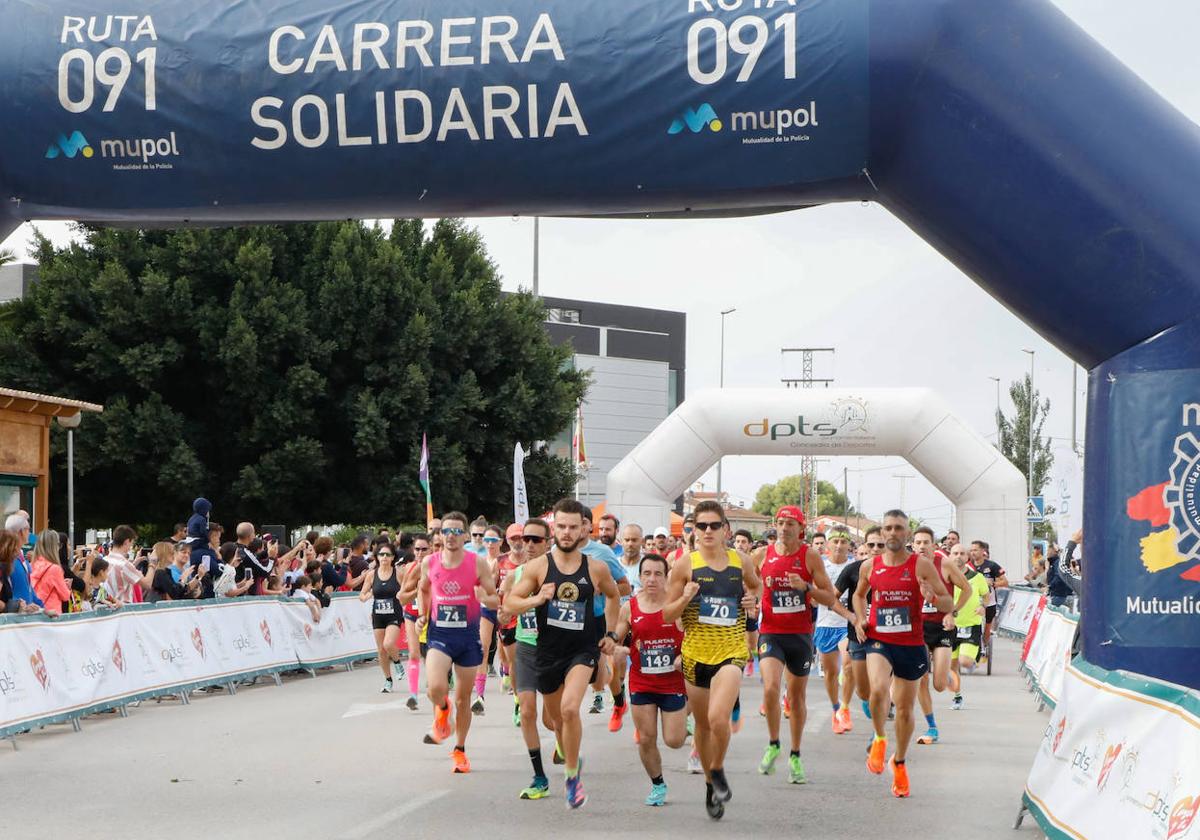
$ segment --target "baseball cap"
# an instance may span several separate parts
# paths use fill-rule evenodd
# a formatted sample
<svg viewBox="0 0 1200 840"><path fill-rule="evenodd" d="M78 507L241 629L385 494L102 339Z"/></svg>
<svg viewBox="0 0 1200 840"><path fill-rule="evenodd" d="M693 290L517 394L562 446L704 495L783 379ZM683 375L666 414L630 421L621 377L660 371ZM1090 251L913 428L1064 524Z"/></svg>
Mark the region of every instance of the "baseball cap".
<svg viewBox="0 0 1200 840"><path fill-rule="evenodd" d="M514 539L520 538L523 534L523 525L519 523L514 523L509 525L505 533L506 540L511 543Z"/></svg>
<svg viewBox="0 0 1200 840"><path fill-rule="evenodd" d="M659 526L661 527L656 528L653 535L656 538L660 536L665 537L669 537L670 535L668 529L665 527Z"/></svg>
<svg viewBox="0 0 1200 840"><path fill-rule="evenodd" d="M805 525L805 518L800 508L794 505L784 505L777 510L775 517L777 520L787 518L796 520L802 527Z"/></svg>

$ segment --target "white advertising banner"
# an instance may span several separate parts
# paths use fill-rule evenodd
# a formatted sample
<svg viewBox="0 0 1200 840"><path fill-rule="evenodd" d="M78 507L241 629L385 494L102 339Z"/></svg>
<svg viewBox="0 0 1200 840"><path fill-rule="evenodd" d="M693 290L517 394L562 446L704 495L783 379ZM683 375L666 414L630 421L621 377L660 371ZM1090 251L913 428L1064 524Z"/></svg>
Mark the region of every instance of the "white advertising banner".
<svg viewBox="0 0 1200 840"><path fill-rule="evenodd" d="M354 597L334 599L319 624L312 622L308 608L301 602L269 599L186 601L163 605L74 615L56 619L27 619L0 623L0 735L114 706L133 700L275 671L370 656L375 649L369 618L369 606Z"/></svg>
<svg viewBox="0 0 1200 840"><path fill-rule="evenodd" d="M1196 819L1200 808L1200 694L1178 686L1132 678L1078 661L1065 670L1061 699L1050 718L1027 782L1024 800L1050 838L1137 838L1141 840L1196 840L1200 835Z"/></svg>
<svg viewBox="0 0 1200 840"><path fill-rule="evenodd" d="M1012 588L998 619L998 626L1000 630L1009 632L1021 636L1027 635L1036 609L1042 597L1041 592L1034 590Z"/></svg>
<svg viewBox="0 0 1200 840"><path fill-rule="evenodd" d="M1037 688L1053 706L1060 702L1065 672L1070 664L1072 646L1078 622L1076 618L1067 615L1056 608L1046 607L1042 612L1026 649L1024 664L1035 682Z"/></svg>

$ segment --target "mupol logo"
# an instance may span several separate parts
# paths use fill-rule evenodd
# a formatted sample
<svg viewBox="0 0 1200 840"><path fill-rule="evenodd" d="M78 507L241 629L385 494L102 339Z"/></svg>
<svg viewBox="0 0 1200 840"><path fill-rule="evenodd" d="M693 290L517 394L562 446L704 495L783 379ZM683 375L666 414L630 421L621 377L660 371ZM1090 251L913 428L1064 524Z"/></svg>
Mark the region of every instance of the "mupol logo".
<svg viewBox="0 0 1200 840"><path fill-rule="evenodd" d="M55 159L61 154L65 154L67 158L74 159L81 151L84 158L92 158L95 152L81 132L77 130L68 137L60 133L55 141L48 148L45 154L46 159Z"/></svg>
<svg viewBox="0 0 1200 840"><path fill-rule="evenodd" d="M668 129L668 134L673 135L681 133L685 127L693 133L700 133L707 127L714 132L722 131L723 124L710 104L705 103L696 109L688 108L677 118L673 121Z"/></svg>

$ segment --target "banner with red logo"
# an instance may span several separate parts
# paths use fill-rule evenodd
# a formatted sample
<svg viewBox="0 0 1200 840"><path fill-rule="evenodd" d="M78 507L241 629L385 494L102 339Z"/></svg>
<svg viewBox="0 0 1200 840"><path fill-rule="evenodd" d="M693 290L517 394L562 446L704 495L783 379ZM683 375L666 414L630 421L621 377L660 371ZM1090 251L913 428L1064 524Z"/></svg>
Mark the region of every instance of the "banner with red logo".
<svg viewBox="0 0 1200 840"><path fill-rule="evenodd" d="M1035 629L1030 638L1022 664L1034 682L1034 687L1051 707L1056 705L1061 697L1065 673L1071 661L1072 649L1078 625L1078 617L1059 608L1046 606L1042 611Z"/></svg>
<svg viewBox="0 0 1200 840"><path fill-rule="evenodd" d="M1141 840L1199 840L1200 828L1200 693L1176 685L1133 677L1124 672L1110 672L1079 659L1065 670L1060 700L1049 721L1026 785L1025 803L1050 838L1137 838ZM1048 609L1042 622L1056 613Z"/></svg>
<svg viewBox="0 0 1200 840"><path fill-rule="evenodd" d="M353 597L335 598L317 623L303 603L289 599L247 598L141 606L55 618L31 617L0 621L0 737L41 724L62 721L143 698L294 668L368 657L376 651L369 618L370 606Z"/></svg>
<svg viewBox="0 0 1200 840"><path fill-rule="evenodd" d="M1034 614L1039 604L1045 597L1037 590L1012 587L1006 600L998 615L997 626L1000 631L1010 635L1025 636L1029 633Z"/></svg>

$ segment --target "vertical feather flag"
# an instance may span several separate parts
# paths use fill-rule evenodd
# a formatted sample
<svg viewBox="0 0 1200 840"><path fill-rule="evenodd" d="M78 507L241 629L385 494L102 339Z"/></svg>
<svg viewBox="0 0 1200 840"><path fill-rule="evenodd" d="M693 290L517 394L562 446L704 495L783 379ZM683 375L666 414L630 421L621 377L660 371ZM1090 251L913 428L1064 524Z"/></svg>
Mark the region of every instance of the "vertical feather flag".
<svg viewBox="0 0 1200 840"><path fill-rule="evenodd" d="M429 454L427 442L427 436L423 432L419 471L419 481L425 492L427 507L427 526L433 521L433 510L431 494L429 470Z"/></svg>
<svg viewBox="0 0 1200 840"><path fill-rule="evenodd" d="M574 459L576 463L586 463L586 458L584 438L584 429L582 407L582 401L577 408L577 412L575 434L573 441Z"/></svg>

